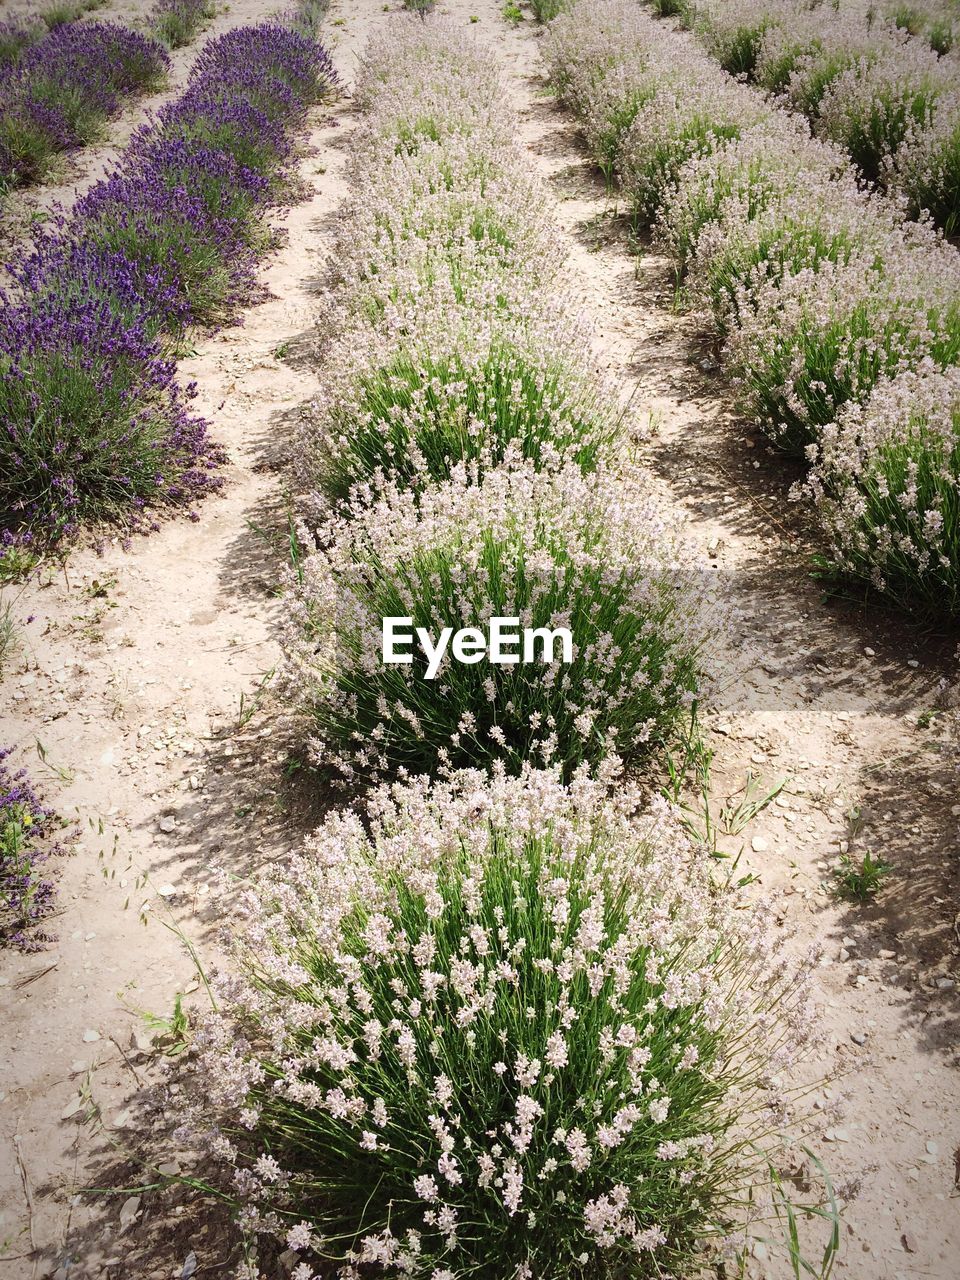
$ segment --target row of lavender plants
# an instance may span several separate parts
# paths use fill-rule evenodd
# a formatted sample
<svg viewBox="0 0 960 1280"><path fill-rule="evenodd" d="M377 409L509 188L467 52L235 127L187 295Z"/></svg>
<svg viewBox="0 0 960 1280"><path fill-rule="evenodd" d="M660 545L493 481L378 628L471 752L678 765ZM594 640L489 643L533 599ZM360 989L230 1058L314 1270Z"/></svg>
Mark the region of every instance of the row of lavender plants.
<svg viewBox="0 0 960 1280"><path fill-rule="evenodd" d="M897 203L860 189L844 153L830 142L810 137L802 120L771 105L722 71L695 45L625 0L601 0L594 5L581 4L556 20L544 46L555 85L580 116L593 153L608 174L617 174L638 216L673 256L688 296L717 330L744 409L779 446L809 461L812 470L799 491L812 499L831 541L834 565L908 605L921 602L949 616L960 612L960 404L956 366L960 352L960 257L929 225L903 221Z"/></svg>
<svg viewBox="0 0 960 1280"><path fill-rule="evenodd" d="M45 179L56 156L92 143L102 136L104 124L133 97L161 87L170 65L164 47L174 49L191 42L215 8L213 0L157 0L146 19L147 36L119 24L77 21L85 12L100 7L96 0L54 6L34 17L11 18L0 24L0 193Z"/></svg>
<svg viewBox="0 0 960 1280"><path fill-rule="evenodd" d="M167 73L170 62L161 44L114 22L77 22L59 26L22 51L11 64L0 71L0 193L44 179L55 156L91 143L102 135L103 126L133 95L159 88Z"/></svg>
<svg viewBox="0 0 960 1280"><path fill-rule="evenodd" d="M56 540L75 531L79 523L114 518L143 527L142 510L165 504L188 505L216 485L221 453L209 440L206 424L188 410L193 388L177 386L174 356L187 326L225 322L255 289L255 261L271 241L265 212L284 198L296 134L309 107L330 93L336 81L328 55L318 43L279 20L232 31L207 43L195 61L185 92L136 133L117 166L15 259L0 315L0 513L8 540Z"/></svg>
<svg viewBox="0 0 960 1280"><path fill-rule="evenodd" d="M816 136L845 147L866 179L904 199L913 217L927 211L939 225L952 232L960 227L960 59L946 55L952 29L947 23L933 27L932 39L922 37L929 29L912 14L884 13L855 1L835 6L788 0L702 0L666 5L654 2L659 12L680 12L727 71L755 82L808 119Z"/></svg>
<svg viewBox="0 0 960 1280"><path fill-rule="evenodd" d="M289 595L288 689L317 730L316 761L366 802L331 814L301 854L251 883L238 912L233 968L214 985L218 1007L195 1037L202 1103L182 1138L202 1136L227 1168L244 1226L295 1252L295 1280L379 1274L445 1280L471 1275L554 1278L675 1275L742 1248L732 1229L773 1157L788 1101L772 1081L809 1035L806 987L811 957L790 960L771 913L720 889L672 810L624 780L616 755L651 762L684 706L700 694L709 612L645 475L630 463L625 423L591 356L593 338L567 289L549 198L530 172L493 55L448 21L398 17L369 46L356 82L361 121L351 145L350 189L333 258L338 274L322 324L321 391L294 450L308 518ZM405 615L432 633L514 615L527 626L571 626L577 646L573 664L445 662L430 680L421 660L390 668L379 653L382 616ZM240 1275L260 1276L256 1255Z"/></svg>

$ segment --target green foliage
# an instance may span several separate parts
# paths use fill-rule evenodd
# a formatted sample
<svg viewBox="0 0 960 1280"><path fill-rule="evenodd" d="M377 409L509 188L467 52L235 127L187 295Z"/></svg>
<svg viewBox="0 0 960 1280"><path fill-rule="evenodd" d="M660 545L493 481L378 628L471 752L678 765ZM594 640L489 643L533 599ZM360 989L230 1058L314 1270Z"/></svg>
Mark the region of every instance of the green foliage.
<svg viewBox="0 0 960 1280"><path fill-rule="evenodd" d="M848 853L840 856L838 866L833 873L834 891L837 897L855 902L864 903L877 894L893 867L880 857L876 858L867 850L859 859Z"/></svg>

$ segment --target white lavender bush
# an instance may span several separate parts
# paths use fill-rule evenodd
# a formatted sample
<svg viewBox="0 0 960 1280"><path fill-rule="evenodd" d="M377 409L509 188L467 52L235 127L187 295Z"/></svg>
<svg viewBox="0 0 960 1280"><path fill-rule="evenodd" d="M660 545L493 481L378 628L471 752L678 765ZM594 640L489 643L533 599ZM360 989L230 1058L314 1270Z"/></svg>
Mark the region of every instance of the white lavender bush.
<svg viewBox="0 0 960 1280"><path fill-rule="evenodd" d="M590 471L612 448L620 431L615 392L589 366L591 331L569 317L575 314L574 299L557 296L555 315L543 316L533 295L523 307L518 290L511 312L453 301L424 303L398 333L372 326L352 327L324 355L321 388L298 434L297 460L301 487L335 503L345 499L356 484L375 486L386 477L399 486L418 487L448 478L457 462L476 460L482 471L501 462L510 443L516 442L523 456L540 465L564 456Z"/></svg>
<svg viewBox="0 0 960 1280"><path fill-rule="evenodd" d="M738 307L738 324L728 334L726 354L740 387L745 407L784 449L802 452L846 403L864 401L881 379L918 366L927 359L940 369L960 360L960 260L952 247L923 236L923 228L897 233L883 255L863 249L842 262L822 261L816 269L804 268L762 289L745 305Z"/></svg>
<svg viewBox="0 0 960 1280"><path fill-rule="evenodd" d="M953 366L941 372L926 367L879 383L865 405L849 405L835 422L822 430L808 453L813 465L805 486L831 538L834 566L842 573L867 580L872 586L909 607L919 603L947 616L960 616L960 368Z"/></svg>
<svg viewBox="0 0 960 1280"><path fill-rule="evenodd" d="M704 75L703 57L694 51L685 69L678 48L676 60L672 57L670 77L660 77L656 92L639 108L622 142L619 167L624 188L642 222L651 223L674 192L680 170L690 158L708 155L726 140L737 138L769 117L770 111L764 100L720 71ZM697 93L691 95L690 84L699 82Z"/></svg>
<svg viewBox="0 0 960 1280"><path fill-rule="evenodd" d="M248 1230L271 1234L301 1256L294 1277L387 1275L442 1280L473 1274L510 1278L663 1277L705 1263L721 1248L778 1148L773 1134L788 1115L788 1099L776 1082L808 1037L807 981L815 956L794 960L772 910L715 890L707 861L687 844L677 818L662 802L641 813L636 792L578 776L567 791L554 773L525 770L518 779L468 772L431 788L422 779L376 797L370 831L350 812L329 818L301 856L268 874L246 894L235 952L239 971L215 985L219 1009L197 1035L199 1121L212 1151L225 1163Z"/></svg>
<svg viewBox="0 0 960 1280"><path fill-rule="evenodd" d="M932 119L924 128L912 122L892 163L893 185L908 201L914 216L926 211L949 234L955 234L960 226L960 92L956 91L942 98Z"/></svg>
<svg viewBox="0 0 960 1280"><path fill-rule="evenodd" d="M416 493L385 482L372 502L362 491L316 531L317 551L304 562L288 612L287 653L291 685L314 724L316 759L346 777L364 781L502 762L515 774L526 760L560 765L567 776L583 762L594 768L612 751L632 764L658 749L702 690L703 651L715 621L706 594L638 469L602 467L586 476L574 462L540 472L511 449L503 465L478 478L475 466L459 464L446 482ZM486 627L491 617L519 618L521 628L568 629L573 636L572 661L544 662L542 645L533 661L499 665L453 661L449 649L435 678L425 678L427 659L415 648L410 665L385 665L381 656L384 617L409 617L435 639L444 628Z"/></svg>
<svg viewBox="0 0 960 1280"><path fill-rule="evenodd" d="M570 105L580 118L591 153L609 179L618 167L622 142L641 106L655 94L658 82L669 71L662 61L656 63L657 42L650 39L651 18L630 0L601 0L589 6L574 5L550 25L542 46L551 79L561 98Z"/></svg>
<svg viewBox="0 0 960 1280"><path fill-rule="evenodd" d="M838 421L860 421L856 407L911 370L950 371L960 357L960 257L926 222L904 223L903 210L929 208L940 225L953 226L960 203L960 126L951 69L901 31L772 0L755 8L711 3L689 19L722 58L808 114L822 137L812 140L796 119L749 98L750 89L719 77L717 69L674 30L624 10L618 0L604 0L577 6L557 22L548 38L548 59L557 88L584 119L587 138L604 165L620 171L642 215L656 214L655 237L673 255L687 297L725 341L723 356L740 389L742 406L782 448L814 458ZM817 470L806 493L815 493L841 568L877 582L902 601L912 580L923 598L953 612L951 592L930 590L909 573L875 568L891 545L903 546L905 502L916 562L930 581L934 564L949 577L951 557L938 523L957 482L956 454L942 445L942 432L910 431L907 452L918 474L941 477L913 519L908 486L893 505L875 501L868 468L843 462L836 480ZM876 427L858 446L899 493L891 445L875 450ZM860 167L896 190L896 199L865 192L843 155L853 153ZM626 126L605 133L589 121L598 111L604 121L627 118ZM852 551L864 539L861 565Z"/></svg>

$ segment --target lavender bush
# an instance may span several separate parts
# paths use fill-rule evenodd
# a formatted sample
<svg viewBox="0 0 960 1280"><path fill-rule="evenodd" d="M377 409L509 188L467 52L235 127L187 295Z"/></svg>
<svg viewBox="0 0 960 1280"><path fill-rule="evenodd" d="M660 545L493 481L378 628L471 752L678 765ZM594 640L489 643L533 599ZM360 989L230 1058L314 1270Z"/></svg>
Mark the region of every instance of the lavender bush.
<svg viewBox="0 0 960 1280"><path fill-rule="evenodd" d="M813 466L803 490L814 502L831 540L834 568L847 575L862 578L909 609L920 605L945 616L960 617L960 368L952 366L941 372L928 368L908 371L878 384L865 404L848 405L836 422L824 428L808 452Z"/></svg>
<svg viewBox="0 0 960 1280"><path fill-rule="evenodd" d="M144 506L191 503L217 484L212 470L223 458L207 437L205 423L186 408L192 389L178 390L174 367L158 339L157 301L145 302L142 290L154 281L158 299L163 297L164 281L145 274L120 254L93 254L78 249L71 253L49 253L46 288L19 301L4 297L0 313L0 350L6 356L0 370L0 412L5 428L0 440L0 518L5 526L54 540L75 533L81 521L120 517L142 527Z"/></svg>
<svg viewBox="0 0 960 1280"><path fill-rule="evenodd" d="M503 465L478 478L473 467L455 466L448 481L417 494L385 484L369 507L359 496L317 530L318 550L301 565L286 624L289 685L315 726L317 760L361 781L500 761L515 773L526 759L560 764L566 775L583 763L595 768L610 751L633 763L655 751L702 692L703 651L714 622L702 588L639 472L602 469L586 476L576 464L539 472L510 450ZM535 661L513 665L463 664L446 655L435 679L426 679L422 654L409 665L384 665L381 655L381 621L388 616L409 617L435 637L444 627L484 626L491 616L520 617L523 628L569 628L576 640L570 663Z"/></svg>
<svg viewBox="0 0 960 1280"><path fill-rule="evenodd" d="M57 849L53 836L61 823L52 810L42 805L24 768L13 773L6 762L12 754L12 749L0 749L0 945L8 945L23 950L36 950L54 938L41 927L55 906L55 882L46 874L45 865Z"/></svg>
<svg viewBox="0 0 960 1280"><path fill-rule="evenodd" d="M54 0L42 7L39 17L48 29L52 30L77 21L87 13L99 9L106 4L108 0Z"/></svg>
<svg viewBox="0 0 960 1280"><path fill-rule="evenodd" d="M267 178L239 165L228 153L160 135L141 139L118 172L94 187L75 207L75 219L84 242L101 249L118 252L147 272L175 299L175 313L178 323L211 324L226 318L253 292L256 254L266 246L268 236L262 217L269 185Z"/></svg>
<svg viewBox="0 0 960 1280"><path fill-rule="evenodd" d="M949 234L955 234L960 226L960 92L956 91L942 98L932 119L922 127L914 120L908 123L903 142L891 165L893 188L907 200L912 213L916 216L926 212Z"/></svg>
<svg viewBox="0 0 960 1280"><path fill-rule="evenodd" d="M165 503L191 503L217 483L213 473L223 456L207 439L206 425L186 409L192 390L178 390L170 353L185 325L223 320L252 293L255 257L269 241L264 215L290 153L290 138L311 105L329 92L336 80L324 49L278 23L236 30L209 43L198 57L186 93L135 136L115 171L80 200L71 214L13 264L13 289L0 320L0 400L6 429L0 436L0 508L4 522L34 536L59 537L75 531L81 519L126 518L143 528L142 508Z"/></svg>
<svg viewBox="0 0 960 1280"><path fill-rule="evenodd" d="M543 318L531 299L529 312L485 318L472 303L422 306L401 337L372 327L352 327L325 355L321 388L298 435L296 454L302 488L319 490L330 500L343 501L358 483L374 487L386 476L396 485L418 487L447 479L456 463L475 460L482 472L501 462L511 443L538 466L565 455L589 471L616 442L620 423L611 408L613 395L586 365L583 356L592 335L581 325L565 320L573 301L558 297L556 315Z"/></svg>
<svg viewBox="0 0 960 1280"><path fill-rule="evenodd" d="M739 322L727 338L727 358L738 381L746 408L783 447L801 452L847 402L865 400L879 380L928 361L941 369L960 360L960 259L951 247L923 236L920 245L911 244L909 233L898 232L881 258L869 249L852 254L846 261L820 263L817 269L804 268L760 290L750 305L739 308Z"/></svg>
<svg viewBox="0 0 960 1280"><path fill-rule="evenodd" d="M191 42L205 22L215 15L216 9L216 0L158 0L150 14L149 23L153 35L169 49L177 49Z"/></svg>
<svg viewBox="0 0 960 1280"><path fill-rule="evenodd" d="M44 24L38 19L23 16L0 21L0 76L5 75L9 68L19 61L24 52L37 43L43 36L45 32Z"/></svg>
<svg viewBox="0 0 960 1280"><path fill-rule="evenodd" d="M517 780L468 772L430 788L423 779L376 796L370 832L351 812L330 817L303 853L250 888L243 903L233 971L216 984L218 1010L196 1035L196 1112L183 1137L205 1136L248 1231L268 1233L301 1256L294 1277L384 1275L440 1280L473 1273L508 1277L663 1277L718 1262L757 1183L764 1181L792 1102L775 1082L808 1042L812 1021L807 992L815 954L792 960L772 910L716 890L707 861L687 844L677 816L661 802L645 809L636 790L577 777L566 790L555 773L525 770Z"/></svg>
<svg viewBox="0 0 960 1280"><path fill-rule="evenodd" d="M54 155L85 145L99 137L104 121L117 113L126 98L158 87L165 75L170 61L161 46L115 23L70 23L53 31L26 53L0 84L0 186L10 188L43 179Z"/></svg>

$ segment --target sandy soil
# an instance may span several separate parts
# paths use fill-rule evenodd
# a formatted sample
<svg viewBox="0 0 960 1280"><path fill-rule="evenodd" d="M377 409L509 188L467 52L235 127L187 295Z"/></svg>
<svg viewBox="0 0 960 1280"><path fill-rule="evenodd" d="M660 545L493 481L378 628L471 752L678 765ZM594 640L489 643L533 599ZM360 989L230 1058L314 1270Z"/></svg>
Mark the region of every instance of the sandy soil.
<svg viewBox="0 0 960 1280"><path fill-rule="evenodd" d="M164 1138L177 1113L175 1092L144 1120L133 1099L158 1073L140 1010L169 1016L176 994L197 985L176 924L209 960L225 905L212 868L242 875L295 845L317 816L296 734L269 693L287 517L281 454L290 423L316 383L309 361L310 335L354 120L348 103L317 115L302 173L313 194L285 216L287 240L262 273L272 298L249 312L243 327L199 338L182 374L199 381L201 405L232 458L223 495L202 505L199 522L175 521L130 548L79 549L15 595L24 647L3 678L1 742L12 742L75 829L74 855L64 861L57 946L34 956L0 956L0 1015L11 1052L0 1057L0 1277L179 1276L194 1251L198 1276L226 1274L236 1254L213 1203L183 1191L80 1198L80 1187L134 1188L144 1179L126 1159L132 1147L169 1169L178 1156ZM852 1280L947 1280L958 1271L957 1164L960 1141L960 1081L956 1070L960 817L955 756L940 714L941 682L955 677L951 641L911 630L896 618L823 599L808 574L809 537L786 495L792 475L737 416L712 352L690 320L675 312L669 265L632 234L585 157L572 119L546 93L534 24L508 27L495 0L451 0L440 6L497 46L531 160L554 190L572 275L599 328L596 360L625 379L638 426L653 428L642 448L667 500L682 515L741 616L723 659L729 674L712 720L714 818L752 772L765 788L786 780L784 791L751 824L719 841L766 885L788 890L788 919L826 947L818 984L828 1034L821 1071L839 1079L845 1114L830 1122L820 1151L838 1182L863 1181L845 1212L844 1247L836 1272ZM866 908L838 906L825 889L829 868L845 847L878 853L895 866L883 894ZM333 0L330 30L337 65L347 79L367 33L384 18L381 0ZM108 146L76 158L72 183L29 199L68 198L109 160ZM260 16L275 6L241 0L211 29ZM786 1280L785 1263L758 1248L750 1272ZM120 144L141 110L111 127L110 145ZM192 51L176 54L181 78Z"/></svg>

